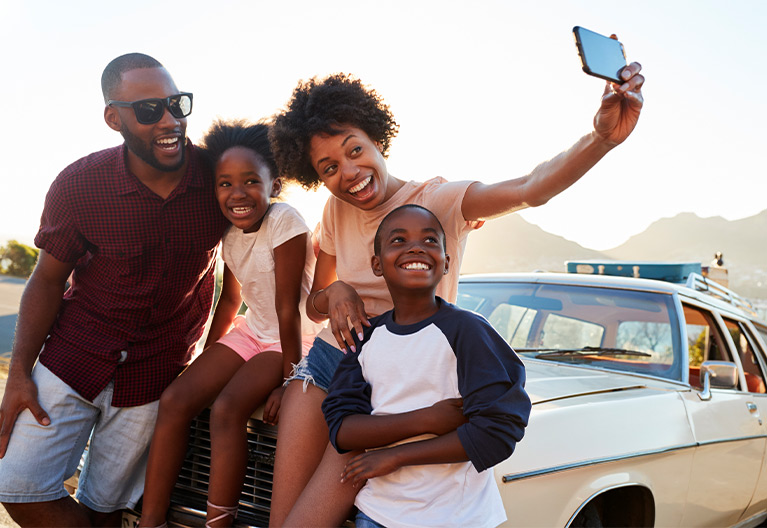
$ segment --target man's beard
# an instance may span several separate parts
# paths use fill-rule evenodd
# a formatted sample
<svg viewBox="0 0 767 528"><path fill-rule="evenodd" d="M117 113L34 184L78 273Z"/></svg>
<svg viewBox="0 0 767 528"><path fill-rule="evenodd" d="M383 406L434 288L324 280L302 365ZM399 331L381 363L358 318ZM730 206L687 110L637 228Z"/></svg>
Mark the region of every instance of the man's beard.
<svg viewBox="0 0 767 528"><path fill-rule="evenodd" d="M175 172L184 165L186 152L185 143L185 137L179 138L181 145L181 157L178 163L171 165L162 165L155 155L151 146L147 144L135 135L131 133L127 127L122 127L120 131L129 150L135 154L140 159L155 169L165 172Z"/></svg>

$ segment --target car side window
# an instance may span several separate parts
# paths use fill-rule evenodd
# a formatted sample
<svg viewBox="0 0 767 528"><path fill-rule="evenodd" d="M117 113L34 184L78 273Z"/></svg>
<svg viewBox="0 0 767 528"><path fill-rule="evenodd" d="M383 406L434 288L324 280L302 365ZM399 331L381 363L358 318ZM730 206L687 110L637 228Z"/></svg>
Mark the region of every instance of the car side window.
<svg viewBox="0 0 767 528"><path fill-rule="evenodd" d="M700 376L700 365L705 361L732 361L722 336L716 324L712 314L708 311L689 305L684 305L684 315L686 323L688 344L689 366L689 381L691 386L701 389Z"/></svg>
<svg viewBox="0 0 767 528"><path fill-rule="evenodd" d="M745 375L748 392L757 393L767 393L767 388L765 385L765 377L756 355L753 339L749 332L742 323L728 319L724 319L727 328L735 344Z"/></svg>
<svg viewBox="0 0 767 528"><path fill-rule="evenodd" d="M766 344L767 344L767 330L762 327L758 325L756 327L758 332L761 337L762 341Z"/></svg>
<svg viewBox="0 0 767 528"><path fill-rule="evenodd" d="M523 348L531 346L528 340L534 320L538 312L534 309L501 303L493 311L487 319L491 324L504 338L513 348Z"/></svg>

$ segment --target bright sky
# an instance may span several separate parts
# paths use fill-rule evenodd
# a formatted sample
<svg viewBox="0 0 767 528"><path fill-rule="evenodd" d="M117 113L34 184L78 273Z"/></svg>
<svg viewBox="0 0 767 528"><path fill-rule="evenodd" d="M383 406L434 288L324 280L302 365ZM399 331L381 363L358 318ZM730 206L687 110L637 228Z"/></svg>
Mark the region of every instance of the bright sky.
<svg viewBox="0 0 767 528"><path fill-rule="evenodd" d="M621 37L629 59L643 63L645 108L635 133L572 188L540 208L519 213L544 229L598 250L616 246L657 219L687 211L734 220L755 214L767 207L767 177L762 159L767 141L764 58L767 54L767 1L647 0L640 2L590 1L489 1L419 0L232 1L188 0L171 2L38 1L0 0L0 47L2 56L0 159L0 246L13 237L31 244L49 184L66 165L89 153L121 143L121 137L104 124L100 80L102 69L114 57L134 50L150 54L165 64L181 90L194 92L195 104L187 135L197 141L216 116L261 119L284 106L298 80L339 71L353 73L385 96L402 128L391 149L388 168L398 178L424 180L439 174L450 180L476 179L487 183L524 175L538 163L559 153L590 129L604 83L581 72L570 28L576 25ZM318 221L326 195L299 192L290 197L311 224Z"/></svg>

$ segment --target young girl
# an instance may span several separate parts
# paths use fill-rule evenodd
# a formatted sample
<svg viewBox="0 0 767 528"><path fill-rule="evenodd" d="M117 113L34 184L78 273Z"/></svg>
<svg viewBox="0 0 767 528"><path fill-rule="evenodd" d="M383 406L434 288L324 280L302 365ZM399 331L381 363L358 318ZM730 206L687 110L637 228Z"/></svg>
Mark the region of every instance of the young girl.
<svg viewBox="0 0 767 528"><path fill-rule="evenodd" d="M282 185L268 141L268 125L216 122L203 139L204 152L215 167L216 196L222 211L232 224L223 237L222 254L225 263L222 292L214 314L204 352L163 393L148 462L141 526L164 526L172 490L184 458L190 422L199 412L212 403L211 420L212 461L206 525L229 526L234 519L245 473L247 452L246 423L253 411L266 400L263 420L268 423L276 424L284 389L282 384L309 346L319 327L301 314L300 309L308 294L315 261L311 243L311 232L298 212L288 204L271 202L280 192ZM244 316L235 316L244 300L248 308Z"/></svg>
<svg viewBox="0 0 767 528"><path fill-rule="evenodd" d="M272 144L281 174L292 174L307 188L324 184L331 194L322 217L318 259L311 294L307 300L307 313L314 321L329 321L293 378L304 382L288 385L279 426L270 526L328 526L340 524L347 514L358 489L339 480L349 455L340 455L328 446L328 431L320 407L344 349L354 350L352 333L360 335L369 315L378 315L393 308L384 280L371 274L370 263L374 233L384 216L400 205L414 203L433 211L446 230L447 251L453 258L453 265L437 288L437 296L455 303L460 265L467 235L477 222L527 207L541 205L577 181L609 151L627 138L636 125L642 105L640 64L633 63L622 70L623 85L607 84L591 131L568 150L536 167L529 175L490 185L475 181L447 182L440 177L423 182L399 180L388 173L384 158L399 127L379 95L347 75L339 74L298 84L285 111L276 117L272 133ZM457 123L456 130L444 135L447 141L460 141L460 134L469 132L468 124ZM498 133L493 131L470 131L474 133Z"/></svg>

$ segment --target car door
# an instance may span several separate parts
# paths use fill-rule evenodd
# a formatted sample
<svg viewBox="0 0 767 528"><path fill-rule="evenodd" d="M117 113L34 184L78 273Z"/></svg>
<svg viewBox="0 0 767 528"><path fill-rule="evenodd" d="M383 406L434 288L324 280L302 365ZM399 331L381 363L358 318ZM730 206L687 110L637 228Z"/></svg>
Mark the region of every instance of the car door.
<svg viewBox="0 0 767 528"><path fill-rule="evenodd" d="M742 367L746 378L747 389L762 421L767 421L767 387L765 383L767 379L767 358L763 345L756 336L758 331L751 322L744 318L724 316L723 319L740 358ZM756 490L749 506L742 516L741 520L748 519L757 514L767 510L767 447L762 462L762 468Z"/></svg>
<svg viewBox="0 0 767 528"><path fill-rule="evenodd" d="M741 363L733 353L734 346L720 315L702 305L683 304L687 330L690 383L694 391L682 393L697 443L682 526L730 526L736 524L750 503L759 477L765 446L765 427L759 407L754 400L754 395L747 392L744 379L741 374L741 387L734 389L711 389L711 399L702 399L697 372L704 361L715 360Z"/></svg>

